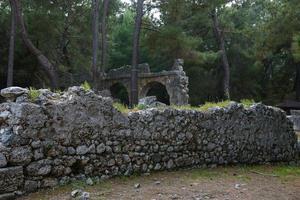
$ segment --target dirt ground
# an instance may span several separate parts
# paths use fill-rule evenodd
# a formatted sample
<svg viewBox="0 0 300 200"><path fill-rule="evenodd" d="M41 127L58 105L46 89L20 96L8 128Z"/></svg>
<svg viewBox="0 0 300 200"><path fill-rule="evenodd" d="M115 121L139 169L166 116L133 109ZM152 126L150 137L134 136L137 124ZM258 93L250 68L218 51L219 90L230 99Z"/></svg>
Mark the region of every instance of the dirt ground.
<svg viewBox="0 0 300 200"><path fill-rule="evenodd" d="M110 179L88 187L84 182L75 182L68 185L46 190L31 194L28 196L20 198L20 200L35 200L39 199L60 200L64 200L71 199L70 192L75 189L82 189L90 193L91 199L124 200L177 200L175 199L200 200L210 199L219 200L300 200L300 167L280 166L254 166L250 167L240 166L234 167L221 167L213 169L194 169L169 172L159 172L148 175L135 176L126 178L122 177Z"/></svg>

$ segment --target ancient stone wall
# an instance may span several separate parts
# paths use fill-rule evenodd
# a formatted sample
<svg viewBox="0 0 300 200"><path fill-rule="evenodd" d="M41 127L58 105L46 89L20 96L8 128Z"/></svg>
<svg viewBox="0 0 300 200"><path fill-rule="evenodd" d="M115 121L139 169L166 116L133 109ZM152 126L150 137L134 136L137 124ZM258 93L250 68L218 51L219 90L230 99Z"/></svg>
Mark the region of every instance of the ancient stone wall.
<svg viewBox="0 0 300 200"><path fill-rule="evenodd" d="M228 108L214 108L205 113L191 110L159 109L150 109L131 113L124 115L113 108L111 99L95 95L93 91L86 91L78 87L73 87L63 94L54 94L47 90L41 90L38 98L30 100L27 90L18 90L18 97L12 95L10 89L1 93L10 99L10 102L0 104L0 194L8 196L22 193L35 191L39 188L51 187L77 178L92 177L106 178L117 175L129 175L135 172L142 173L157 170L167 170L188 167L199 167L238 163L259 163L283 161L293 161L297 156L297 140L290 121L286 117L285 113L281 110L259 104L246 109L241 104L232 103Z"/></svg>

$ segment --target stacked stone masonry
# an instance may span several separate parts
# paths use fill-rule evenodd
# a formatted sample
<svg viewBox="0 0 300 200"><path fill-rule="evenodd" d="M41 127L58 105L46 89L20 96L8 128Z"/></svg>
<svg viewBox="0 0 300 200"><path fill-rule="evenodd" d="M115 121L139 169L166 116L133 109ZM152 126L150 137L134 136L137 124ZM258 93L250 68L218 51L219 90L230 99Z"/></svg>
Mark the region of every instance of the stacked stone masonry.
<svg viewBox="0 0 300 200"><path fill-rule="evenodd" d="M287 118L284 112L278 109L258 104L246 109L240 104L232 103L226 108L215 108L205 112L172 109L167 107L163 109L151 109L130 113L126 115L119 112L113 107L111 99L99 96L91 91L86 91L79 87L73 87L62 94L56 94L46 90L40 90L38 98L32 103L26 89L17 89L23 91L14 96L11 89L2 90L2 94L9 100L5 103L0 104L0 195L5 196L32 192L40 188L50 187L82 177L93 177L106 178L118 175L129 175L133 173L143 173L155 170L168 170L187 167L198 167L239 163L259 163L283 161L293 161L297 156L297 140L291 123Z"/></svg>

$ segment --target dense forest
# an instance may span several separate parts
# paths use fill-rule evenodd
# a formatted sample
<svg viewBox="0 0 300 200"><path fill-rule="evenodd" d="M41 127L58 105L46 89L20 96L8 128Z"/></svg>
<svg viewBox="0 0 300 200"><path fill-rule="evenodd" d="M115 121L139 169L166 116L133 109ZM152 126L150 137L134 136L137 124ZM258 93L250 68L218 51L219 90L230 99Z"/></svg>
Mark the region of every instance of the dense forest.
<svg viewBox="0 0 300 200"><path fill-rule="evenodd" d="M299 0L153 0L124 1L118 0L15 0L0 0L0 88L10 85L41 88L55 87L63 89L68 86L79 85L86 80L91 83L104 72L110 69L132 64L136 65L133 58L134 47L139 46L138 63L149 63L152 71L169 70L176 58L183 58L185 62L184 69L189 77L190 101L191 105L198 105L206 101L217 101L229 98L233 100L252 99L273 105L287 99L300 100L300 5ZM142 6L141 26L137 27L138 13L138 6ZM140 34L135 31L140 28Z"/></svg>

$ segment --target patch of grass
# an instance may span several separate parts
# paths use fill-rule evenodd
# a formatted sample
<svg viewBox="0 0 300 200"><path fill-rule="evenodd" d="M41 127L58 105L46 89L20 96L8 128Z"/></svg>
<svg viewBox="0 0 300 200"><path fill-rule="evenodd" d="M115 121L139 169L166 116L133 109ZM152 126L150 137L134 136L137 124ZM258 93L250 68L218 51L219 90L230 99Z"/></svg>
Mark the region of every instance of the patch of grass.
<svg viewBox="0 0 300 200"><path fill-rule="evenodd" d="M190 172L188 176L193 179L210 179L223 176L227 174L222 170L219 169L221 168L216 168L218 169L195 169Z"/></svg>
<svg viewBox="0 0 300 200"><path fill-rule="evenodd" d="M219 107L223 108L228 106L230 103L230 102L228 99L227 101L215 102L206 102L205 104L201 105L198 107L188 105L180 106L172 105L171 107L175 109L184 110L189 110L204 111L208 111L210 108Z"/></svg>
<svg viewBox="0 0 300 200"><path fill-rule="evenodd" d="M204 105L200 106L200 110L202 111L206 111L211 108L217 107L221 107L222 108L227 107L230 103L230 102L228 99L227 101L223 101L215 103L213 102L206 102Z"/></svg>
<svg viewBox="0 0 300 200"><path fill-rule="evenodd" d="M174 109L181 110L188 110L203 111L203 112L207 111L211 108L215 108L218 107L223 108L228 107L231 101L229 100L225 100L227 101L213 102L207 102L204 104L199 106L183 105L184 106L171 105L170 107ZM115 103L114 106L116 109L123 113L127 113L146 109L146 106L141 104L140 104L132 109L129 109L127 106L120 103ZM250 99L243 99L242 98L241 103L247 108L254 104L255 102L254 100ZM163 109L166 107L156 107L159 109Z"/></svg>
<svg viewBox="0 0 300 200"><path fill-rule="evenodd" d="M128 113L130 110L127 106L121 103L114 103L113 106L115 109L122 113Z"/></svg>
<svg viewBox="0 0 300 200"><path fill-rule="evenodd" d="M138 104L136 108L139 110L143 110L147 109L147 106L143 104L139 104L139 106Z"/></svg>
<svg viewBox="0 0 300 200"><path fill-rule="evenodd" d="M286 166L282 165L280 166L276 166L272 169L272 173L282 178L293 178L300 177L300 167L298 166Z"/></svg>
<svg viewBox="0 0 300 200"><path fill-rule="evenodd" d="M29 91L28 96L30 100L30 101L35 102L39 96L40 95L40 91L36 89L33 87L29 87Z"/></svg>
<svg viewBox="0 0 300 200"><path fill-rule="evenodd" d="M85 82L80 85L86 92L90 90L91 90L91 86L87 81L83 81Z"/></svg>
<svg viewBox="0 0 300 200"><path fill-rule="evenodd" d="M128 106L121 103L115 103L114 102L113 107L116 109L120 112L126 114L128 114L130 112L135 112L137 111L146 109L145 107L140 105L136 106L133 108L132 109L128 108Z"/></svg>
<svg viewBox="0 0 300 200"><path fill-rule="evenodd" d="M255 102L253 99L252 99L243 99L239 101L246 107L246 108L251 106L256 103Z"/></svg>

